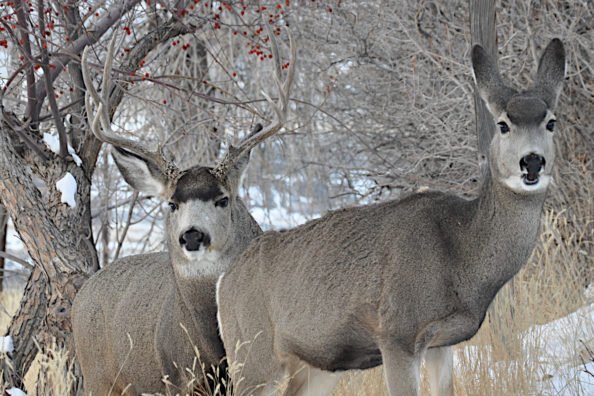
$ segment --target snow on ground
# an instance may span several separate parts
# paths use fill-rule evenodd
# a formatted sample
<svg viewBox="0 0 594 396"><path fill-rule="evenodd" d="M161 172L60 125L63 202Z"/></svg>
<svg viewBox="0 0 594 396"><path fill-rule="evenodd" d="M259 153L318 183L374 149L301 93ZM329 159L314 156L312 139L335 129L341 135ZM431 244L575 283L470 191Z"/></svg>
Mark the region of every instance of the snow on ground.
<svg viewBox="0 0 594 396"><path fill-rule="evenodd" d="M275 192L272 194L273 202L266 202L268 208L264 208L264 198L261 190L256 187L249 187L246 194L249 200L250 212L259 225L265 230L277 230L293 228L319 216L320 215L307 216L301 213L287 210L282 203L280 194Z"/></svg>
<svg viewBox="0 0 594 396"><path fill-rule="evenodd" d="M590 351L594 351L594 302L564 317L543 325L535 325L517 337L521 339L522 349L522 358L516 361L499 361L495 358L491 358L493 354L491 345L468 345L456 352L454 364L458 365L462 364L457 356L461 354L477 364L484 364L488 365L487 371L494 381L500 381L502 374L508 373L510 378L521 375L523 371L532 371L538 378L538 395L554 396L594 396L594 358Z"/></svg>
<svg viewBox="0 0 594 396"><path fill-rule="evenodd" d="M544 325L531 327L525 334L526 343L545 342L539 355L540 364L546 371L542 375L543 394L551 393L559 396L588 395L594 395L594 366L593 357L589 351L594 351L594 303L574 312L567 316ZM568 386L568 384L576 384L576 386Z"/></svg>
<svg viewBox="0 0 594 396"><path fill-rule="evenodd" d="M8 389L5 391L8 395L13 396L27 396L27 394L25 392L18 388L13 387L13 388Z"/></svg>

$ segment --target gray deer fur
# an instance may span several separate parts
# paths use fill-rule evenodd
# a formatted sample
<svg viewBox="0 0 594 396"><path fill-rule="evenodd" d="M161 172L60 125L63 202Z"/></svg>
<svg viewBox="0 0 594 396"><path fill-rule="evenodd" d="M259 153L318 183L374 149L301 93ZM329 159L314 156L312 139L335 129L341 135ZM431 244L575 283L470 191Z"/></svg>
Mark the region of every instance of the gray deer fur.
<svg viewBox="0 0 594 396"><path fill-rule="evenodd" d="M217 297L219 326L231 367L243 364L233 375L238 394L270 394L285 378L290 380L285 394L329 394L339 377L329 372L369 368L383 364L389 395L417 395L419 391L419 364L424 355L428 364L432 394L453 394L451 346L470 338L479 330L489 306L499 289L517 273L530 256L538 234L541 214L554 162L554 110L564 77L565 57L562 42L556 38L547 47L540 61L534 87L521 93L504 85L495 61L478 45L472 49L472 61L477 88L493 116L497 129L490 146L489 165L479 196L472 200L441 192L418 193L399 200L335 211L290 231L268 232L255 239L217 284Z"/></svg>
<svg viewBox="0 0 594 396"><path fill-rule="evenodd" d="M193 345L197 348L207 372L212 365L218 365L224 356L224 348L218 336L216 325L215 283L219 274L227 269L232 261L261 230L237 195L242 172L247 164L249 154L243 156L228 173L224 181L215 177L211 168L196 166L183 172L178 180L171 180L147 159L122 149L115 148L112 153L117 165L127 182L138 190L170 202L174 209L166 219L167 252L137 255L123 258L107 266L89 279L76 296L73 311L73 328L77 353L83 373L86 393L95 395L120 394L126 389L126 394L137 395L146 392L166 392L166 385L161 380L165 374L173 385L167 389L172 392L190 393L191 389L184 388L189 380L183 370L193 367L195 355ZM192 241L189 236L182 245L181 238L189 234L203 233L202 237ZM203 380L200 369L197 365L198 380Z"/></svg>

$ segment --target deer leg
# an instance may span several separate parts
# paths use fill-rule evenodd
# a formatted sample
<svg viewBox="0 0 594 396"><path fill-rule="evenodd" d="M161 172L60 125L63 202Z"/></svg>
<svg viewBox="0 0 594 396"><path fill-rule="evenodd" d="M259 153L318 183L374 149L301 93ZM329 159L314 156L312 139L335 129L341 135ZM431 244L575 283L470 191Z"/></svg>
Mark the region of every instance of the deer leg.
<svg viewBox="0 0 594 396"><path fill-rule="evenodd" d="M290 377L286 391L284 392L284 396L323 396L330 395L337 384L341 377L342 373L334 373L321 370L304 364L297 373Z"/></svg>
<svg viewBox="0 0 594 396"><path fill-rule="evenodd" d="M452 347L430 348L425 352L425 363L427 370L430 387L431 395L434 396L440 395L445 396L454 396L453 380L452 376L453 368L453 352Z"/></svg>
<svg viewBox="0 0 594 396"><path fill-rule="evenodd" d="M233 394L244 396L250 395L265 396L269 396L277 394L281 385L286 378L287 371L285 365L282 363L274 352L274 342L273 338L269 332L260 332L249 342L247 342L235 351L235 357L231 352L229 369L232 379L234 391ZM236 337L236 339L241 339L241 337Z"/></svg>
<svg viewBox="0 0 594 396"><path fill-rule="evenodd" d="M419 392L420 374L419 375L420 359L420 355L411 353L401 346L396 343L384 345L380 348L382 355L385 377L388 390L390 396L418 396Z"/></svg>

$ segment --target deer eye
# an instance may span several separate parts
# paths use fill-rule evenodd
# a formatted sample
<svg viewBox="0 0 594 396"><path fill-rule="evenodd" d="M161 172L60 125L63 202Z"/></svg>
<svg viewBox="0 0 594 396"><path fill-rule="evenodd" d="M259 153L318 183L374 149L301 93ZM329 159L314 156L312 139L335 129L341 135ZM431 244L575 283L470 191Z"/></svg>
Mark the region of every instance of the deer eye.
<svg viewBox="0 0 594 396"><path fill-rule="evenodd" d="M499 128L501 133L504 134L509 132L510 130L509 126L504 122L503 121L496 124L500 127Z"/></svg>
<svg viewBox="0 0 594 396"><path fill-rule="evenodd" d="M229 202L229 198L227 197L223 197L215 202L215 207L219 207L223 208L227 207Z"/></svg>
<svg viewBox="0 0 594 396"><path fill-rule="evenodd" d="M168 202L168 204L170 208L171 212L175 212L178 208L178 204L174 202Z"/></svg>
<svg viewBox="0 0 594 396"><path fill-rule="evenodd" d="M546 129L551 132L553 132L555 127L556 120L554 119L552 119L548 121L546 125Z"/></svg>

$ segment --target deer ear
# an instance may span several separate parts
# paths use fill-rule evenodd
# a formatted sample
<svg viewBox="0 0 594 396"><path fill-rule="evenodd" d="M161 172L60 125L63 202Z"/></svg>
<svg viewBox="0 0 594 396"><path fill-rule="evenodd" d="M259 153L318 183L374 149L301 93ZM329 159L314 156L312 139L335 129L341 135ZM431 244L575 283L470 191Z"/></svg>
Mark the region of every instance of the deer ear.
<svg viewBox="0 0 594 396"><path fill-rule="evenodd" d="M148 195L167 199L170 192L170 183L167 177L160 170L158 166L154 164L149 160L143 158L131 152L116 146L112 146L111 152L116 164L127 183L135 189Z"/></svg>
<svg viewBox="0 0 594 396"><path fill-rule="evenodd" d="M228 171L227 176L227 180L229 187L233 192L234 194L238 193L244 174L250 159L251 150L241 155Z"/></svg>
<svg viewBox="0 0 594 396"><path fill-rule="evenodd" d="M548 106L552 109L556 106L557 100L561 90L566 68L564 47L560 39L554 38L547 46L540 60L536 78L535 87L542 95Z"/></svg>
<svg viewBox="0 0 594 396"><path fill-rule="evenodd" d="M505 109L506 104L510 97L516 93L515 91L504 84L495 62L480 45L476 45L472 48L471 55L473 70L473 75L479 94L494 117L497 118Z"/></svg>

